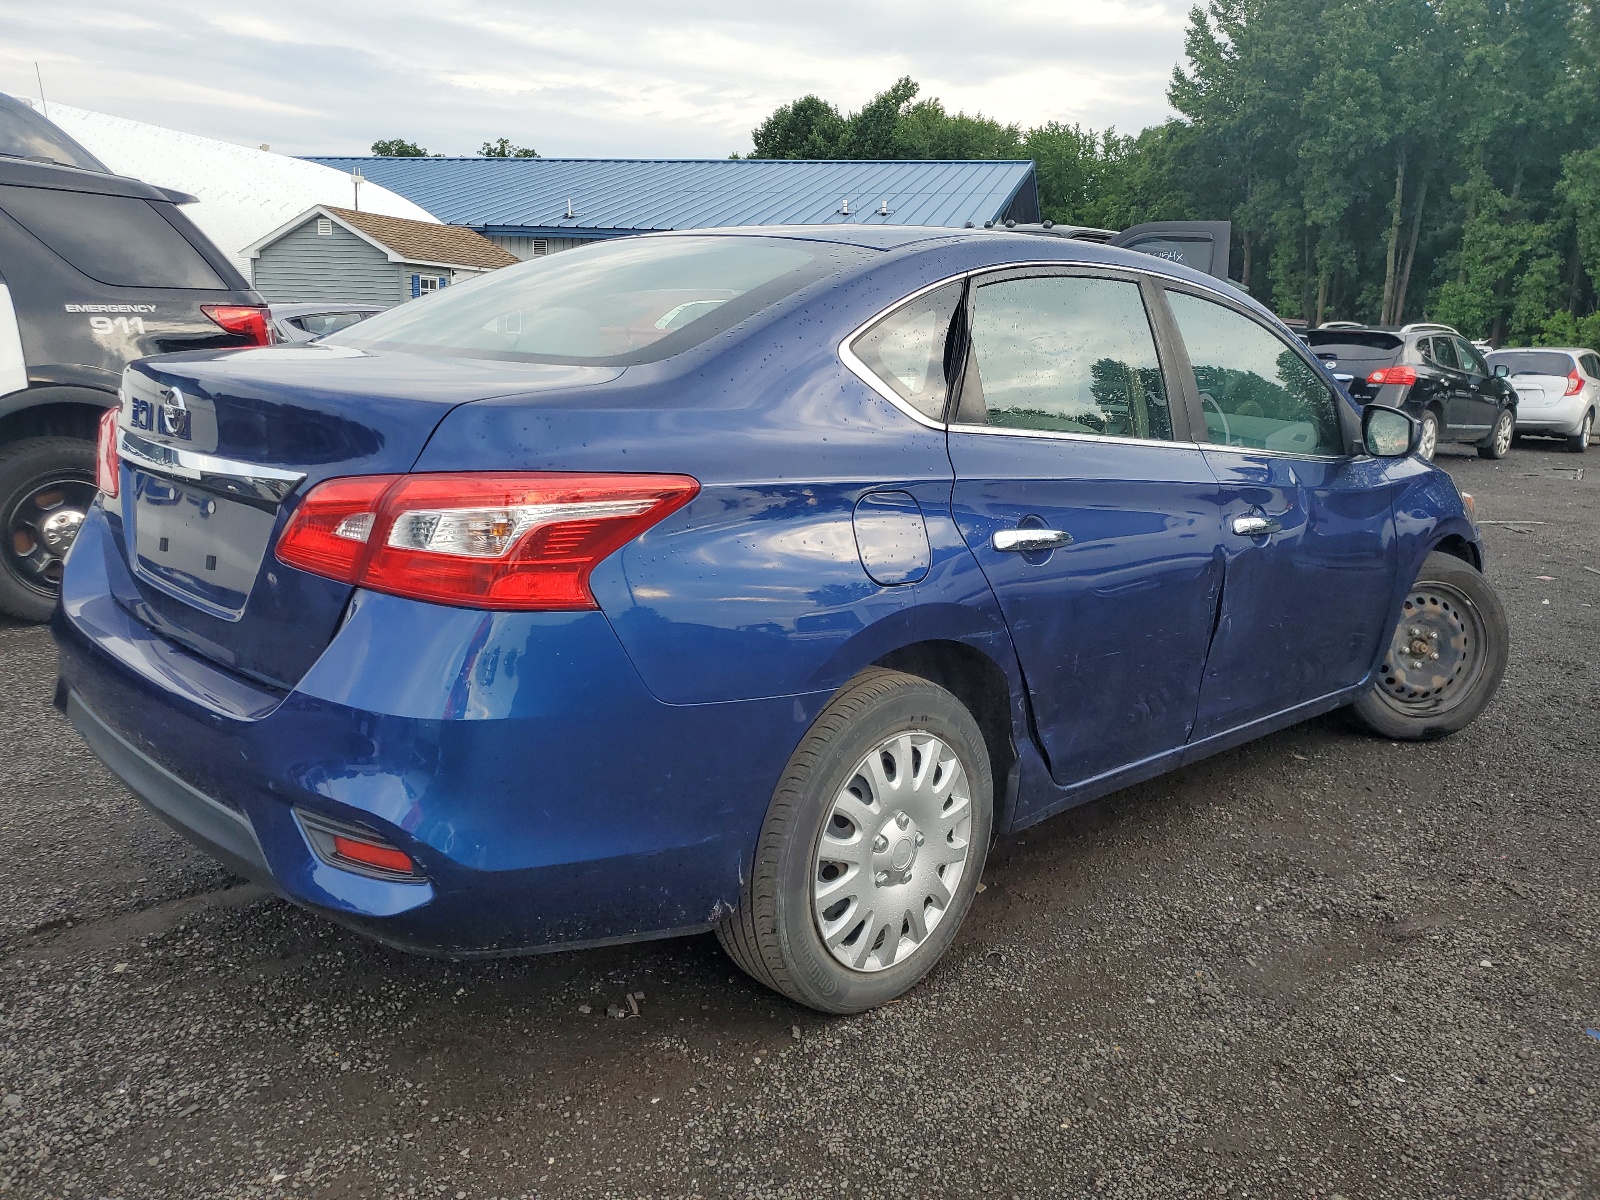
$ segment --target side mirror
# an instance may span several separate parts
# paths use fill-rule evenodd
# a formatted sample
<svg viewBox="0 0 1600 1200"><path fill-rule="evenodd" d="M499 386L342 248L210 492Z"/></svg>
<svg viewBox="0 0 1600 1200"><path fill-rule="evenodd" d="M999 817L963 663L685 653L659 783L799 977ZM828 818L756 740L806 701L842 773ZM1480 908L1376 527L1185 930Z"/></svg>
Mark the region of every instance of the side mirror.
<svg viewBox="0 0 1600 1200"><path fill-rule="evenodd" d="M1368 405L1363 409L1362 420L1363 439L1369 454L1379 458L1402 458L1415 451L1419 429L1417 422L1405 412L1395 408L1379 405Z"/></svg>
<svg viewBox="0 0 1600 1200"><path fill-rule="evenodd" d="M1493 368L1493 373L1496 378L1504 379L1510 377L1510 370L1508 365L1503 364L1496 364Z"/></svg>

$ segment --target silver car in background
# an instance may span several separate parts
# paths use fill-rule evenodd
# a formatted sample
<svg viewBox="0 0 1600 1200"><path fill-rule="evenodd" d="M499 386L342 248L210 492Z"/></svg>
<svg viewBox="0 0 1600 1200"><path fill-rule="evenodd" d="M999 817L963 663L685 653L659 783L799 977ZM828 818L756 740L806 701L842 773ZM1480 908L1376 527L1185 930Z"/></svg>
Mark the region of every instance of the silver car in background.
<svg viewBox="0 0 1600 1200"><path fill-rule="evenodd" d="M1600 354L1584 348L1506 348L1491 352L1486 358L1491 368L1506 367L1518 396L1516 435L1531 434L1563 437L1570 451L1582 452L1587 449L1600 407Z"/></svg>
<svg viewBox="0 0 1600 1200"><path fill-rule="evenodd" d="M301 343L335 332L384 310L384 306L362 303L325 303L271 304L269 321L275 340L280 343Z"/></svg>

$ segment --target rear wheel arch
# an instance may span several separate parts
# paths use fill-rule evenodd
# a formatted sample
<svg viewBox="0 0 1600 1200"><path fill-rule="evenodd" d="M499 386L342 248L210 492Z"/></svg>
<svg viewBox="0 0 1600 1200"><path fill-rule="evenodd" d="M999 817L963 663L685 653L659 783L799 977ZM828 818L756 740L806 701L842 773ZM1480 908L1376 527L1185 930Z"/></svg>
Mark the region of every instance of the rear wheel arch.
<svg viewBox="0 0 1600 1200"><path fill-rule="evenodd" d="M26 389L0 400L0 446L25 438L48 436L75 437L90 441L96 438L98 421L104 411L117 403L114 395L86 388L64 387Z"/></svg>
<svg viewBox="0 0 1600 1200"><path fill-rule="evenodd" d="M947 640L932 640L903 646L876 660L872 665L930 680L952 694L967 708L983 733L995 786L995 831L1007 828L1015 798L1007 784L1017 757L1014 725L1012 684L1002 667L983 652L965 643Z"/></svg>

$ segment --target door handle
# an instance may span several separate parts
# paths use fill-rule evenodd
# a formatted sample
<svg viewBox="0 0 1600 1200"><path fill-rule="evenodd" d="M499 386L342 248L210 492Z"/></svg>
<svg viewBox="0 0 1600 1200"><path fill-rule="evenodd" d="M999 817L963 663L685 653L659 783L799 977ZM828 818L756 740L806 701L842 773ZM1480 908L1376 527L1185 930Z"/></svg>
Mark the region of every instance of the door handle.
<svg viewBox="0 0 1600 1200"><path fill-rule="evenodd" d="M1232 518L1232 529L1235 534L1250 537L1266 536L1280 532L1283 526L1277 519L1265 516L1247 515Z"/></svg>
<svg viewBox="0 0 1600 1200"><path fill-rule="evenodd" d="M991 544L994 550L1004 552L1032 552L1049 550L1072 544L1073 540L1070 534L1063 531L1033 528L999 530L992 535Z"/></svg>

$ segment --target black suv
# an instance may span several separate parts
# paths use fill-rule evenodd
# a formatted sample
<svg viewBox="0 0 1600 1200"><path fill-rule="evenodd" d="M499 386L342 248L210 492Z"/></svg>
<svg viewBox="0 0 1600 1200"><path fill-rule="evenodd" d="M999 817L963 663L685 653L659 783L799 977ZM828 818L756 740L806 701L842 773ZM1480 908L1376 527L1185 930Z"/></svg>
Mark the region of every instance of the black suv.
<svg viewBox="0 0 1600 1200"><path fill-rule="evenodd" d="M1413 324L1397 329L1334 321L1300 335L1318 358L1335 374L1359 404L1379 403L1404 409L1421 423L1418 455L1431 460L1440 441L1472 443L1483 458L1501 459L1511 447L1515 430L1517 397L1503 367L1491 370L1478 350L1454 328L1439 324Z"/></svg>
<svg viewBox="0 0 1600 1200"><path fill-rule="evenodd" d="M229 261L178 209L193 197L114 175L57 127L11 96L0 95L0 612L43 621L54 606L62 560L95 493L95 438L101 414L116 406L123 369L134 358L158 353L268 344L267 308Z"/></svg>

